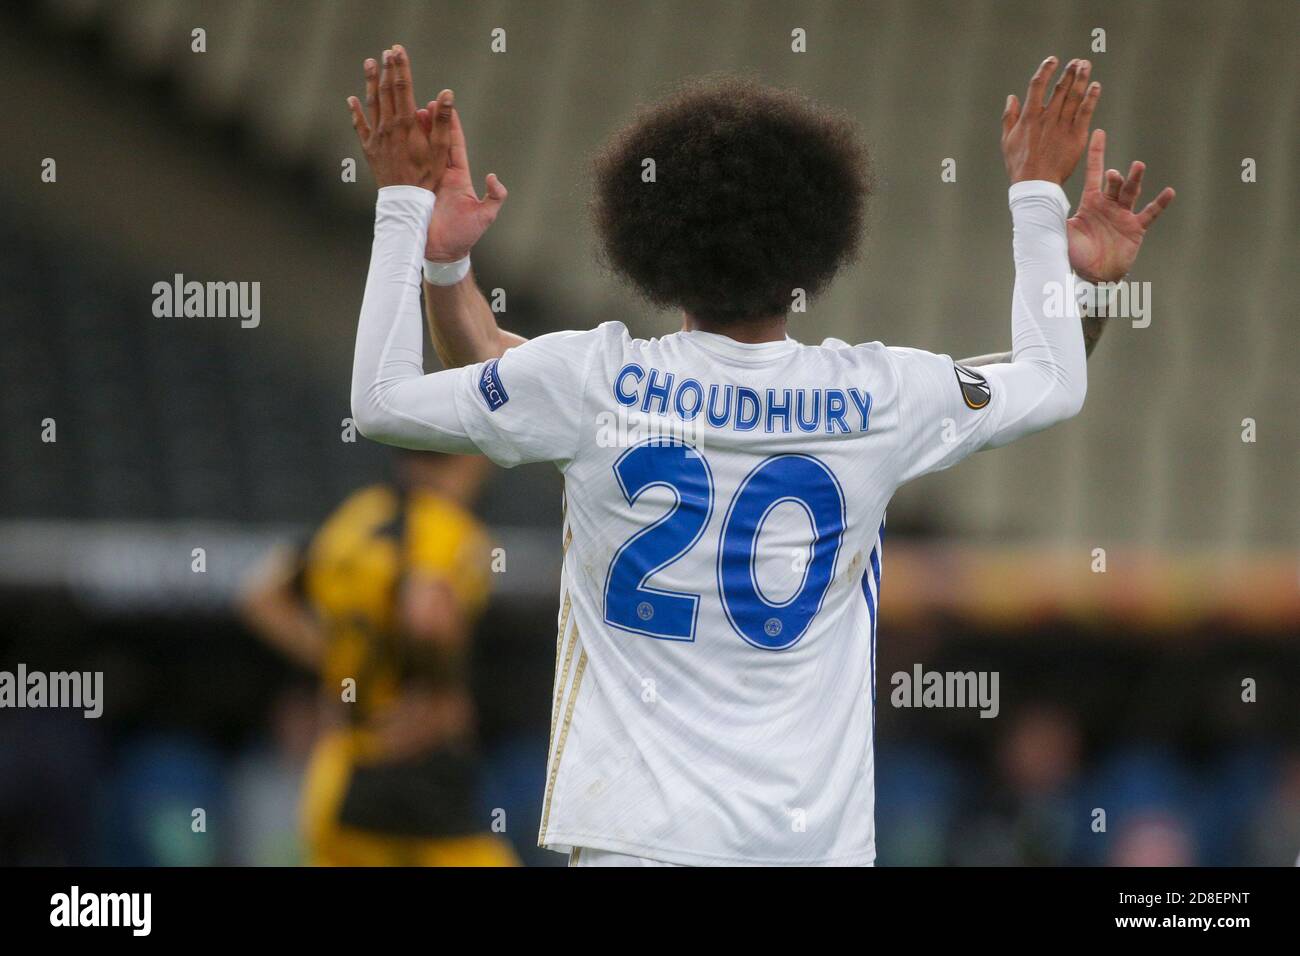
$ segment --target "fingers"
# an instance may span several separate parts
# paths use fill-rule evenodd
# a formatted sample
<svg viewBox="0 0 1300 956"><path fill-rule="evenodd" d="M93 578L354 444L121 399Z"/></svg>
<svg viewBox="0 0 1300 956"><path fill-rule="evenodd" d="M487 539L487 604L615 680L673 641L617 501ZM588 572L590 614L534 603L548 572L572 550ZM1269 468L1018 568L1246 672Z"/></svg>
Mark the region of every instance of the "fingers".
<svg viewBox="0 0 1300 956"><path fill-rule="evenodd" d="M1058 61L1056 57L1050 55L1042 63L1031 78L1024 101L1025 109L1035 113L1042 110L1044 102L1044 95L1047 83Z"/></svg>
<svg viewBox="0 0 1300 956"><path fill-rule="evenodd" d="M1013 93L1012 95L1008 95L1002 118L1002 126L1004 137L1014 127L1020 116L1020 105L1018 100Z"/></svg>
<svg viewBox="0 0 1300 956"><path fill-rule="evenodd" d="M429 101L427 105L416 110L417 117L420 121L426 134L431 133L435 122L449 126L454 95L451 90L443 90L435 100Z"/></svg>
<svg viewBox="0 0 1300 956"><path fill-rule="evenodd" d="M502 206L508 195L506 188L494 174L488 174L486 181L486 192L483 198L479 200L478 214L481 225L485 229L494 222Z"/></svg>
<svg viewBox="0 0 1300 956"><path fill-rule="evenodd" d="M349 96L347 102L351 113L354 128L363 144L370 138L371 128L366 118L365 114L357 97Z"/></svg>
<svg viewBox="0 0 1300 956"><path fill-rule="evenodd" d="M1074 122L1085 127L1090 124L1101 94L1101 83L1093 82L1088 87L1075 115Z"/></svg>
<svg viewBox="0 0 1300 956"><path fill-rule="evenodd" d="M1046 107L1049 116L1059 118L1063 109L1069 92L1074 84L1079 66L1079 60L1071 60L1067 65L1065 70L1055 86L1050 100Z"/></svg>
<svg viewBox="0 0 1300 956"><path fill-rule="evenodd" d="M379 101L378 96L379 76L378 63L372 58L368 58L364 61L363 68L365 80L366 107L371 128L379 123Z"/></svg>
<svg viewBox="0 0 1300 956"><path fill-rule="evenodd" d="M391 49L385 50L382 56L382 63L379 82L378 101L379 105L378 122L382 123L394 118L396 111L394 97L394 88L395 66L393 62L393 53Z"/></svg>
<svg viewBox="0 0 1300 956"><path fill-rule="evenodd" d="M444 89L439 95L435 102L438 106L437 121L444 122L450 125L454 107L454 94L452 90L448 89Z"/></svg>
<svg viewBox="0 0 1300 956"><path fill-rule="evenodd" d="M1167 187L1138 214L1138 222L1145 231L1173 201L1176 194L1172 187Z"/></svg>
<svg viewBox="0 0 1300 956"><path fill-rule="evenodd" d="M449 126L450 109L443 107L439 100L429 101L425 107L421 107L416 110L416 116L426 134L433 134L435 121L445 126ZM451 91L443 91L448 94Z"/></svg>
<svg viewBox="0 0 1300 956"><path fill-rule="evenodd" d="M402 45L395 45L392 49L391 61L393 68L393 103L396 117L401 119L414 118L416 110L409 56Z"/></svg>
<svg viewBox="0 0 1300 956"><path fill-rule="evenodd" d="M1126 209L1133 209L1140 194L1142 178L1145 170L1144 164L1139 161L1134 161L1131 165L1128 177L1123 184L1118 196L1118 202Z"/></svg>
<svg viewBox="0 0 1300 956"><path fill-rule="evenodd" d="M1105 130L1097 129L1092 132L1087 151L1084 188L1084 192L1100 190L1104 166L1104 157L1106 137Z"/></svg>
<svg viewBox="0 0 1300 956"><path fill-rule="evenodd" d="M1085 59L1077 62L1074 80L1066 92L1062 107L1061 118L1065 121L1071 123L1075 122L1079 109L1084 101L1091 69L1091 62Z"/></svg>
<svg viewBox="0 0 1300 956"><path fill-rule="evenodd" d="M456 164L453 161L454 147L452 117L455 111L452 109L453 95L450 90L443 90L435 101L430 102L426 110L429 124L427 129L433 154L440 162L444 162L448 168Z"/></svg>
<svg viewBox="0 0 1300 956"><path fill-rule="evenodd" d="M493 204L497 206L504 202L508 195L507 189L494 173L490 173L487 177L486 182L486 195L482 201L486 204Z"/></svg>
<svg viewBox="0 0 1300 956"><path fill-rule="evenodd" d="M451 106L448 110L448 124L450 132L450 165L464 170L468 173L469 167L466 142L458 111Z"/></svg>
<svg viewBox="0 0 1300 956"><path fill-rule="evenodd" d="M1107 169L1105 176L1105 182L1103 188L1103 192L1108 199L1118 202L1119 193L1124 181L1124 177L1115 169Z"/></svg>

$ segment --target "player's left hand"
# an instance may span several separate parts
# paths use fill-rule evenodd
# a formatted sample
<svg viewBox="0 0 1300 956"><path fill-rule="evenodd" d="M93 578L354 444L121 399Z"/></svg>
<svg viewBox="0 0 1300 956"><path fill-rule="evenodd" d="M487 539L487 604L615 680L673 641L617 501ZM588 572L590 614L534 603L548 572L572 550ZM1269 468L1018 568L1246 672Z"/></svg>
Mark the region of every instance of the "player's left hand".
<svg viewBox="0 0 1300 956"><path fill-rule="evenodd" d="M418 118L408 54L401 45L395 45L382 54L382 67L373 59L367 59L364 64L366 87L366 111L355 96L347 98L355 129L367 160L379 186L414 185L435 191L447 166L446 158L449 145L446 128L435 125L430 129Z"/></svg>
<svg viewBox="0 0 1300 956"><path fill-rule="evenodd" d="M1148 228L1175 198L1175 191L1168 186L1138 213L1133 211L1140 192L1145 166L1140 160L1132 163L1127 178L1114 169L1106 170L1103 182L1105 131L1098 129L1093 131L1087 152L1085 184L1080 204L1074 216L1067 221L1070 265L1076 274L1090 282L1118 282L1131 270Z"/></svg>
<svg viewBox="0 0 1300 956"><path fill-rule="evenodd" d="M436 192L437 200L429 225L425 254L425 259L436 262L454 262L464 257L494 221L508 195L506 188L494 174L489 173L486 179L486 193L482 199L477 195L470 170L465 137L451 90L444 90L429 107L418 111L421 124L435 135L448 142L447 163Z"/></svg>

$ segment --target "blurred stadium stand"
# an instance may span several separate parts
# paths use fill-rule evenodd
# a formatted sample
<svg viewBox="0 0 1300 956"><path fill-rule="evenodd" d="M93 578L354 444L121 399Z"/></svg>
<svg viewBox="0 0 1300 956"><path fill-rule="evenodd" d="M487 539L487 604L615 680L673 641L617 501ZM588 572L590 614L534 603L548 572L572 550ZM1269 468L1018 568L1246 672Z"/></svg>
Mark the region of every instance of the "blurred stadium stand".
<svg viewBox="0 0 1300 956"><path fill-rule="evenodd" d="M1077 421L903 490L891 510L880 646L880 822L882 862L1293 862L1300 847L1300 615L1296 298L1298 97L1294 2L994 3L522 2L47 0L0 13L7 145L0 153L0 392L8 424L0 435L0 665L104 668L120 696L104 726L51 714L0 720L0 862L281 862L294 859L291 794L312 727L304 680L234 628L227 603L242 573L266 545L302 533L348 492L388 468L382 448L340 441L374 199L368 172L341 183L340 162L359 157L343 100L360 89L360 60L399 40L410 48L422 93L453 86L465 117L476 179L497 171L512 197L475 257L480 281L509 295L503 324L529 335L621 318L642 336L672 331L675 319L642 306L599 268L586 215L586 155L636 107L682 77L720 70L747 70L846 109L864 125L879 182L864 257L793 328L806 341L829 335L970 355L1006 347L1011 266L997 121L1003 102L1044 54L1085 55L1094 26L1108 30L1108 53L1096 56L1110 166L1147 161L1149 193L1172 182L1180 198L1156 229L1132 279L1152 281L1151 327L1114 322L1091 365L1089 405ZM481 642L479 677L495 802L528 820L546 745L561 481L548 466L498 474L482 509L511 560ZM890 709L885 676L919 661L934 669L1002 670L1006 719ZM262 282L262 324L152 317L152 286L173 276ZM240 823L209 849L176 843L167 822L198 799ZM1113 810L1114 839L1091 841L1082 821L1099 800ZM105 819L84 819L75 798L91 779ZM1257 706L1232 706L1247 675L1261 682ZM209 548L209 574L189 573L194 542ZM1094 547L1109 550L1107 575L1086 573ZM807 29L810 53L790 54L789 31ZM43 418L57 419L58 443L38 441ZM42 158L58 160L58 183L40 182ZM190 30L206 29L208 53L190 53ZM489 52L494 27L507 29L507 53ZM957 183L940 183L940 162L957 159ZM1243 158L1258 161L1259 182L1241 183ZM1241 442L1246 417L1259 423L1256 443Z"/></svg>
<svg viewBox="0 0 1300 956"><path fill-rule="evenodd" d="M961 533L1164 547L1207 544L1226 549L1293 543L1300 529L1295 483L1300 451L1294 330L1297 215L1296 84L1266 81L1293 41L1294 4L1185 2L1036 4L790 3L719 3L707 14L687 0L621 6L616 16L597 1L514 4L52 0L37 6L50 43L93 40L96 55L112 72L166 92L159 101L129 100L133 120L77 147L78 126L120 97L91 88L49 110L49 55L11 33L4 43L17 80L7 94L48 108L15 120L32 124L8 155L7 185L35 205L59 204L85 228L81 190L103 193L93 204L138 244L169 243L178 272L262 279L269 322L334 371L344 368L360 286L371 186L339 182L339 163L358 154L342 99L359 89L359 62L399 36L413 52L417 81L430 98L444 85L455 87L466 119L476 176L496 170L512 191L508 207L481 250L481 281L510 293L506 322L528 330L584 326L619 317L643 335L672 330L673 317L651 313L599 270L585 214L585 156L636 106L684 75L745 68L846 109L864 125L880 181L865 258L797 323L810 338L874 339L964 355L1005 347L1011 268L996 120L1007 91L1019 91L1034 56L1006 56L1009 29L1017 50L1085 54L1094 26L1108 30L1108 52L1095 58L1106 90L1097 121L1110 132L1108 161L1118 167L1139 156L1148 163L1150 186L1177 184L1179 204L1143 253L1135 279L1152 281L1152 325L1141 330L1114 323L1093 365L1089 405L1078 422L903 492L890 516L894 522ZM140 143L179 116L197 132L180 165ZM37 158L61 155L64 171L57 189L36 181ZM286 198L312 205L315 219L335 221L318 236ZM793 26L809 31L809 53L788 53ZM1259 162L1259 182L1242 184L1239 167L1247 155ZM241 147L209 158L214 129ZM283 175L262 183L242 164L250 159ZM940 162L957 158L957 183L939 183ZM207 30L208 53L190 53L189 32ZM1240 441L1241 420L1258 421L1259 442ZM507 29L507 53L488 49L494 27ZM78 168L94 157L94 177Z"/></svg>

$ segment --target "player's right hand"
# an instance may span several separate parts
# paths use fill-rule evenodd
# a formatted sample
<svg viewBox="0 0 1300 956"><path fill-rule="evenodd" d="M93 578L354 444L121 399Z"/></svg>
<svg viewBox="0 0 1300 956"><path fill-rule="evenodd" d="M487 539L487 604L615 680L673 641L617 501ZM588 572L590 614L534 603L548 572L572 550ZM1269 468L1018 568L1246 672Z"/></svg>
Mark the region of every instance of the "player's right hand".
<svg viewBox="0 0 1300 956"><path fill-rule="evenodd" d="M447 141L439 129L426 130L417 117L408 53L401 45L395 45L382 55L382 66L373 59L365 60L366 106L365 111L355 96L347 98L354 125L365 156L379 187L410 184L435 191L446 166Z"/></svg>
<svg viewBox="0 0 1300 956"><path fill-rule="evenodd" d="M1043 180L1063 184L1075 169L1086 145L1090 121L1100 95L1100 83L1088 83L1091 66L1088 60L1071 60L1048 101L1044 103L1046 87L1057 62L1056 57L1047 57L1031 78L1023 107L1014 95L1008 96L1002 119L1002 150L1010 181Z"/></svg>
<svg viewBox="0 0 1300 956"><path fill-rule="evenodd" d="M430 221L424 258L436 262L454 262L466 256L495 219L508 194L506 187L490 172L486 178L486 195L480 199L475 190L469 166L466 141L452 92L445 89L429 107L418 111L421 125L449 143L446 167L437 190L437 202Z"/></svg>

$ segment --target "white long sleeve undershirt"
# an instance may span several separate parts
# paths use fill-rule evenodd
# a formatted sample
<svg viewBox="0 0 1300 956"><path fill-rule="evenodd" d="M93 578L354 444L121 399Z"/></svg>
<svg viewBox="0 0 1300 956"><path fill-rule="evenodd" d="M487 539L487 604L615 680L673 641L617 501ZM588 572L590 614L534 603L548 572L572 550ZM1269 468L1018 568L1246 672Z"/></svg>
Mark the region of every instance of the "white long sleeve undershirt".
<svg viewBox="0 0 1300 956"><path fill-rule="evenodd" d="M478 451L460 423L455 404L455 386L468 369L457 369L426 375L423 364L424 335L420 307L421 266L426 233L435 202L434 193L416 186L392 186L379 189L371 259L360 316L354 358L351 397L353 418L360 433L373 440L400 447L469 454Z"/></svg>
<svg viewBox="0 0 1300 956"><path fill-rule="evenodd" d="M989 446L999 446L1077 414L1085 400L1087 383L1087 355L1069 265L1066 221L1070 205L1060 185L1038 180L1015 183L1008 189L1013 221L1013 251L1016 271L1012 307L1012 362L980 368L982 373L998 380L1007 393L1007 409ZM1061 306L1063 314L1053 314L1053 306Z"/></svg>

